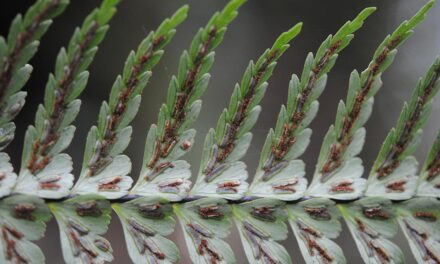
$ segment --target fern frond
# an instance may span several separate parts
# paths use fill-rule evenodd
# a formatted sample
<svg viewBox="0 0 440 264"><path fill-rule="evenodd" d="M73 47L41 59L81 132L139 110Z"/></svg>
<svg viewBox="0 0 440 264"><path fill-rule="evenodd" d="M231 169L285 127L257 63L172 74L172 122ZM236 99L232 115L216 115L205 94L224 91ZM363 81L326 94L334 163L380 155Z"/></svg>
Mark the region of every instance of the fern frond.
<svg viewBox="0 0 440 264"><path fill-rule="evenodd" d="M371 170L365 194L367 196L382 196L390 199L397 200L409 199L413 196L416 190L417 182L417 175L418 163L415 157L412 155L420 143L423 132L423 128L429 118L434 97L440 89L440 59L436 59L434 63L423 78L419 81L417 86L413 93L409 104L405 103L397 123L396 128L391 129L381 148L373 166Z"/></svg>
<svg viewBox="0 0 440 264"><path fill-rule="evenodd" d="M417 196L428 196L433 197L440 198L440 130L437 136L431 147L420 174L417 189L417 193L416 191Z"/></svg>
<svg viewBox="0 0 440 264"><path fill-rule="evenodd" d="M235 263L235 257L231 247L221 239L227 237L230 231L231 224L230 219L230 207L225 199L209 198L203 198L194 201L181 204L177 203L173 204L174 211L178 218L183 230L186 244L189 252L190 257L193 263L202 264L206 264L217 263L221 264L230 263Z"/></svg>
<svg viewBox="0 0 440 264"><path fill-rule="evenodd" d="M415 258L418 263L440 263L440 203L438 200L431 198L414 198L403 203L397 206L398 214L398 222L410 245L411 250Z"/></svg>
<svg viewBox="0 0 440 264"><path fill-rule="evenodd" d="M112 249L110 243L104 238L101 235L107 231L111 216L110 217L111 210L110 203L101 196L93 195L84 195L75 197L61 202L49 203L49 207L57 222L60 230L60 237L64 261L69 264L78 264L101 263L113 261Z"/></svg>
<svg viewBox="0 0 440 264"><path fill-rule="evenodd" d="M62 153L70 144L74 134L75 128L71 124L79 112L80 102L77 98L86 86L89 74L86 70L91 63L97 51L97 47L104 37L108 29L108 23L116 11L115 6L119 0L104 0L100 8L95 10L87 16L81 28L76 29L69 43L67 50L62 48L57 57L54 75L50 74L45 91L44 104L38 107L35 120L35 126L28 126L25 137L21 168L14 192L32 194L47 198L59 198L67 195L73 183L72 164L70 155Z"/></svg>
<svg viewBox="0 0 440 264"><path fill-rule="evenodd" d="M216 129L211 129L206 136L202 155L201 164L197 180L191 192L191 195L219 197L235 200L240 199L244 194L248 188L246 165L239 160L244 156L248 149L253 135L249 132L255 124L261 110L260 102L263 97L267 87L267 80L270 78L279 58L287 49L291 45L287 44L301 32L302 23L298 23L294 27L280 35L276 40L271 48L266 50L255 64L251 61L245 72L241 83L236 85L232 95L228 109L225 109L219 118Z"/></svg>
<svg viewBox="0 0 440 264"><path fill-rule="evenodd" d="M365 263L404 263L404 256L399 247L389 240L396 234L398 228L395 210L390 201L384 198L376 197L368 197L349 204L340 204L338 206L354 240L360 253L362 258Z"/></svg>
<svg viewBox="0 0 440 264"><path fill-rule="evenodd" d="M142 167L138 180L130 193L144 196L154 194L175 201L180 200L187 195L190 184L189 178L191 174L188 162L178 159L190 150L194 140L195 130L190 128L198 116L201 109L201 103L199 99L207 89L210 77L209 71L214 61L214 50L222 41L228 25L238 14L237 9L247 0L231 0L221 13L215 13L205 27L200 29L192 41L189 51L184 51L179 61L178 75L171 78L168 91L166 104L163 104L159 112L157 124L151 126L147 136Z"/></svg>
<svg viewBox="0 0 440 264"><path fill-rule="evenodd" d="M180 259L180 253L177 247L172 241L163 237L174 232L175 222L172 216L172 205L163 199L154 197L143 197L124 203L111 205L121 221L123 228L128 251L131 259L135 264L146 263L152 264L161 263L177 263Z"/></svg>
<svg viewBox="0 0 440 264"><path fill-rule="evenodd" d="M338 237L342 228L339 220L340 214L333 201L322 198L314 198L292 205L287 205L287 209L289 216L289 222L295 236L304 259L307 264L342 263L347 263L341 248L332 240Z"/></svg>
<svg viewBox="0 0 440 264"><path fill-rule="evenodd" d="M287 227L285 223L286 217L286 213L284 210L284 202L274 199L266 198L262 198L232 206L233 216L249 263L292 263L291 259L286 249L276 241L285 240L287 237Z"/></svg>
<svg viewBox="0 0 440 264"><path fill-rule="evenodd" d="M64 11L69 2L68 0L39 0L29 8L24 17L17 15L10 26L9 33L6 40L0 36L0 150L4 149L14 138L15 124L11 122L21 110L25 102L26 92L19 92L28 80L32 71L32 66L26 63L36 54L39 45L39 41L46 32L52 23L52 20Z"/></svg>
<svg viewBox="0 0 440 264"><path fill-rule="evenodd" d="M311 129L307 128L316 115L319 107L318 99L325 87L327 79L327 73L333 68L339 53L349 44L353 37L353 33L361 27L365 20L376 8L366 8L352 21L347 22L334 36L330 35L319 47L316 58L310 52L306 60L300 81L294 73L289 84L287 107L282 106L278 117L275 130L270 130L267 136L255 177L248 193L252 196L269 197L284 200L293 200L301 198L307 186L307 181L304 177L304 162L297 159L306 149L310 141Z"/></svg>
<svg viewBox="0 0 440 264"><path fill-rule="evenodd" d="M1 232L0 247L0 261L5 264L26 263L30 263L41 264L45 263L45 258L43 253L37 245L31 242L39 239L43 237L46 227L46 223L51 217L49 209L43 200L34 196L20 195L16 195L5 198L0 201L0 228Z"/></svg>
<svg viewBox="0 0 440 264"><path fill-rule="evenodd" d="M319 156L312 182L306 193L311 196L324 197L345 200L354 199L360 197L365 187L366 180L361 178L363 171L362 160L357 157L363 147L366 132L364 126L371 114L375 96L382 84L380 76L390 65L393 61L399 46L412 35L413 30L424 18L429 9L433 6L434 1L430 1L414 16L408 21L403 22L391 35L387 36L374 54L373 59L367 68L360 75L356 70L351 73L346 102L340 101L335 122L329 129L324 139Z"/></svg>
<svg viewBox="0 0 440 264"><path fill-rule="evenodd" d="M119 198L126 194L132 183L132 178L126 175L131 172L131 160L126 156L121 154L129 144L133 128L129 125L134 118L139 108L141 100L141 93L146 86L151 75L151 71L160 60L164 52L164 48L172 39L175 33L175 28L187 18L188 6L183 6L170 19L166 19L158 28L156 32L151 32L140 44L136 52L132 51L127 58L123 73L115 81L111 91L109 102L103 101L98 119L98 126L92 126L87 138L82 170L78 181L71 192L75 194L92 193L97 193L109 199Z"/></svg>

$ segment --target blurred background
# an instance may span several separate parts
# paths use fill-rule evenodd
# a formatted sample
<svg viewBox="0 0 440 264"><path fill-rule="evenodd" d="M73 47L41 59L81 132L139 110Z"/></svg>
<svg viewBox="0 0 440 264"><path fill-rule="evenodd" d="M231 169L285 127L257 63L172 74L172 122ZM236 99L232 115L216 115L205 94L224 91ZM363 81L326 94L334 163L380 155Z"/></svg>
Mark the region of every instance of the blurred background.
<svg viewBox="0 0 440 264"><path fill-rule="evenodd" d="M387 34L391 32L404 20L412 16L427 1L423 0L366 0L362 1L342 0L329 1L323 0L280 0L276 1L250 0L241 9L238 17L230 26L223 42L217 50L215 63L211 71L212 76L209 89L203 97L204 107L196 124L197 134L196 143L190 154L185 157L192 165L194 175L199 165L202 143L207 130L214 126L218 116L229 101L229 97L236 82L240 81L249 60L258 58L263 51L270 46L278 35L300 21L304 22L302 33L292 42L292 46L280 60L269 85L268 91L262 103L263 110L254 131L253 144L244 160L248 166L250 177L254 174L261 147L268 131L274 125L281 105L286 102L288 81L293 73L300 74L307 52L314 52L325 38L336 31L343 23L353 18L365 7L374 6L379 8L356 35L352 43L340 56L335 67L330 74L327 87L322 96L319 114L311 126L313 130L312 141L307 151L302 157L306 163L308 178L312 175L323 137L329 126L333 123L338 101L345 98L350 72L354 69L362 70L366 68L376 48ZM122 70L126 56L146 35L183 4L190 4L189 18L180 26L174 39L168 47L162 60L155 69L151 82L144 92L141 108L133 124L134 128L133 139L125 153L131 157L133 164L132 176L136 179L139 173L142 160L144 141L149 126L156 121L158 109L165 99L169 78L176 73L180 53L188 47L193 36L208 20L212 14L226 4L227 0L169 0L165 1L145 0L126 0L121 2L118 12L110 23L111 28L90 69L91 74L87 88L81 96L83 101L81 111L76 122L76 135L68 151L74 160L75 174L79 172L87 132L96 122L101 101L107 99L114 79ZM384 138L395 122L404 101L408 99L417 82L440 52L440 3L431 10L428 18L416 30L415 34L401 47L393 65L383 76L383 87L376 97L374 111L366 127L368 132L364 149L361 155L368 172ZM70 6L54 23L42 41L38 52L31 62L34 67L33 75L24 89L28 91L27 104L16 120L18 127L15 140L8 148L14 167L19 168L24 134L26 127L33 122L37 105L42 102L45 83L49 72L53 71L55 58L61 46L66 45L74 29L92 9L101 3L97 0L82 1L72 0ZM46 256L48 263L63 263L57 227L53 218L48 226L45 238L38 242ZM119 221L114 216L106 236L112 243L115 258L114 263L130 263ZM6 35L10 22L17 13L23 13L35 1L31 0L4 1L0 10L0 34ZM440 99L436 99L429 123L425 130L423 141L416 154L421 163L440 126ZM348 263L360 263L361 259L345 226L344 231L337 241L346 254ZM233 229L228 240L236 253L237 263L247 263L237 232ZM288 239L282 243L290 253L294 263L304 263L291 232ZM182 251L182 263L190 263L179 225L171 238ZM400 232L394 239L407 256L407 263L415 263L404 237Z"/></svg>

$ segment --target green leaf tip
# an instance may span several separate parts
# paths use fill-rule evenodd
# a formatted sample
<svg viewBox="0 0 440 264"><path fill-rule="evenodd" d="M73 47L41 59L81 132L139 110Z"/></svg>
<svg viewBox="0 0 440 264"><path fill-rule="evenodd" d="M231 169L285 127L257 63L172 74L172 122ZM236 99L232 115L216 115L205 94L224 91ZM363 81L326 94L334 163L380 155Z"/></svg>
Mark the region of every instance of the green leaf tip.
<svg viewBox="0 0 440 264"><path fill-rule="evenodd" d="M113 16L116 12L116 5L118 5L120 1L121 0L103 0L103 1L99 9L97 19L98 23L102 24L106 24Z"/></svg>
<svg viewBox="0 0 440 264"><path fill-rule="evenodd" d="M101 3L101 7L100 9L104 11L107 10L112 9L117 5L119 4L121 0L103 0L102 5Z"/></svg>
<svg viewBox="0 0 440 264"><path fill-rule="evenodd" d="M233 0L228 3L220 14L217 18L217 20L215 24L220 28L227 26L237 15L238 14L237 9L241 7L247 0Z"/></svg>
<svg viewBox="0 0 440 264"><path fill-rule="evenodd" d="M406 21L405 21L399 26L397 30L393 32L391 39L400 38L403 40L397 41L397 43L403 42L404 39L406 39L405 35L407 34L411 34L411 30L413 29L425 19L426 15L428 12L433 6L435 2L435 0L431 0L420 9L410 20Z"/></svg>
<svg viewBox="0 0 440 264"><path fill-rule="evenodd" d="M348 21L344 26L342 26L334 36L332 40L332 43L334 43L341 40L348 35L352 34L360 28L361 28L364 22L372 13L376 11L376 7L370 7L363 9L352 21Z"/></svg>
<svg viewBox="0 0 440 264"><path fill-rule="evenodd" d="M186 20L188 14L189 6L187 5L183 5L185 6L180 7L171 17L164 20L160 25L154 34L155 37L159 37L167 34L174 30L174 29L184 21Z"/></svg>
<svg viewBox="0 0 440 264"><path fill-rule="evenodd" d="M368 7L361 11L355 19L351 22L352 26L352 30L354 31L358 29L362 26L364 21L373 13L378 9L375 7Z"/></svg>
<svg viewBox="0 0 440 264"><path fill-rule="evenodd" d="M180 24L184 21L186 20L188 13L189 9L189 5L184 5L177 10L170 19L170 24L174 26L176 26Z"/></svg>
<svg viewBox="0 0 440 264"><path fill-rule="evenodd" d="M301 22L299 22L293 27L289 30L281 34L276 40L272 48L272 51L282 48L283 46L287 44L298 35L301 31L303 23Z"/></svg>
<svg viewBox="0 0 440 264"><path fill-rule="evenodd" d="M416 26L425 19L427 12L432 8L435 3L435 0L431 0L420 9L407 23L408 25L408 27L414 27Z"/></svg>
<svg viewBox="0 0 440 264"><path fill-rule="evenodd" d="M378 9L375 7L368 7L363 10L359 14L355 20L353 20L353 22L358 19L360 20L364 20Z"/></svg>

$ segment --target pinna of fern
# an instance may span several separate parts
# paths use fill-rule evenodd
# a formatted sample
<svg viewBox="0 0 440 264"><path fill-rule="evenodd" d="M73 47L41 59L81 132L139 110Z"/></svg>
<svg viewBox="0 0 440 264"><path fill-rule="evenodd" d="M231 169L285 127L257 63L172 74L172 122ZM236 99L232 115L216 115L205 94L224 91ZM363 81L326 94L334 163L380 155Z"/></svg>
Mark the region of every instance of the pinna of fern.
<svg viewBox="0 0 440 264"><path fill-rule="evenodd" d="M26 92L20 91L29 79L32 71L32 66L26 63L35 55L39 45L39 39L45 34L52 23L52 19L63 12L68 3L68 0L39 0L27 11L24 17L17 15L11 25L7 40L0 36L0 151L4 149L13 139L15 135L15 125L12 121L18 114L21 110L25 102ZM9 164L9 156L2 152L0 155L0 160L3 175L0 179L0 198L9 194L16 181L16 175L13 171L12 165Z"/></svg>
<svg viewBox="0 0 440 264"><path fill-rule="evenodd" d="M186 196L190 187L189 178L191 175L187 161L177 159L190 151L194 141L195 131L191 127L199 115L201 108L201 97L208 87L210 76L209 71L214 62L215 49L222 41L228 24L232 22L238 14L237 10L246 0L233 0L228 3L222 11L214 14L205 27L200 29L192 41L189 50L182 53L179 64L178 75L171 78L168 90L166 104L162 105L158 117L158 123L151 126L147 136L142 167L138 180L130 193L140 195L158 195L167 199L175 201L180 200Z"/></svg>
<svg viewBox="0 0 440 264"><path fill-rule="evenodd" d="M39 40L47 31L52 23L52 20L64 11L69 2L68 0L39 0L29 9L23 17L20 14L15 17L10 27L7 41L2 37L0 37L0 150L4 149L14 138L15 124L11 122L21 110L24 104L26 93L20 91L28 80L32 71L32 66L26 63L36 54L39 44Z"/></svg>
<svg viewBox="0 0 440 264"><path fill-rule="evenodd" d="M327 74L333 68L339 53L349 44L353 37L353 33L361 27L365 20L376 8L366 8L352 22L348 21L334 36L330 35L320 46L315 58L311 52L307 57L300 81L294 73L289 84L289 89L287 107L282 105L278 118L275 129L269 131L261 153L260 160L253 182L249 189L248 194L252 196L269 197L284 200L294 200L302 197L307 186L307 181L304 177L304 162L297 159L306 149L310 141L311 129L307 128L316 115L319 107L318 99L325 87L327 79Z"/></svg>
<svg viewBox="0 0 440 264"><path fill-rule="evenodd" d="M288 43L298 35L301 31L302 23L298 23L294 27L280 35L276 40L271 48L266 50L256 62L251 61L245 72L241 83L236 85L233 92L228 109L225 109L218 119L216 130L211 129L206 136L202 154L201 163L197 180L193 188L190 193L191 195L217 197L235 200L239 199L244 196L248 186L246 166L243 162L239 161L246 153L251 143L252 135L250 131L257 121L261 108L259 104L265 93L267 86L267 81L270 77L276 65L277 61L290 45Z"/></svg>
<svg viewBox="0 0 440 264"><path fill-rule="evenodd" d="M97 47L104 38L108 29L107 24L116 11L115 6L119 0L104 0L100 8L94 10L87 16L81 28L76 29L69 43L67 50L62 48L58 54L54 73L49 75L45 90L44 103L37 108L34 126L29 126L25 136L21 167L14 192L37 195L46 198L60 198L66 196L73 184L72 165L71 157L63 152L70 144L76 128L71 124L78 114L81 102L77 98L85 88L89 74L87 70L97 51Z"/></svg>
<svg viewBox="0 0 440 264"><path fill-rule="evenodd" d="M362 160L357 157L364 145L366 131L363 126L370 117L374 101L374 96L382 86L381 75L392 63L397 52L397 48L411 36L414 28L423 20L427 13L432 7L435 1L430 1L424 6L408 21L403 22L391 35L387 36L374 53L373 58L368 67L360 75L356 70L351 73L348 92L346 102L340 101L335 122L329 129L323 141L312 182L305 193L310 196L326 197L335 199L346 200L360 198L365 188L366 180L362 178L363 170Z"/></svg>
<svg viewBox="0 0 440 264"><path fill-rule="evenodd" d="M151 71L160 60L164 52L163 48L171 41L175 33L175 28L186 19L188 7L183 5L170 19L165 19L155 32L151 32L140 44L136 52L132 51L128 57L122 75L117 77L110 94L109 102L103 101L98 118L98 126L92 127L87 137L82 170L79 178L72 191L73 194L96 193L111 199L119 198L126 194L132 183L132 178L126 175L131 172L131 160L126 156L121 154L129 144L133 128L129 125L134 118L139 108L141 101L141 93L146 86L151 75Z"/></svg>
<svg viewBox="0 0 440 264"><path fill-rule="evenodd" d="M422 129L430 115L433 99L440 88L440 59L436 59L423 78L419 82L413 93L411 100L409 104L405 103L395 129L391 130L384 142L372 168L365 193L368 196L380 196L395 200L409 199L414 195L417 185L417 176L418 162L412 155L420 143L423 131Z"/></svg>

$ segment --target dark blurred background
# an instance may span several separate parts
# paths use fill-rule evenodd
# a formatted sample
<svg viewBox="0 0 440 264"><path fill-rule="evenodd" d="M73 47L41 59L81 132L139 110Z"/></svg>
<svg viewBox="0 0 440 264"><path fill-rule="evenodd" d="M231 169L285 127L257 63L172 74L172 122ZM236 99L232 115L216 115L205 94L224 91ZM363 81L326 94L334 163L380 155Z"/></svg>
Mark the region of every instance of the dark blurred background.
<svg viewBox="0 0 440 264"><path fill-rule="evenodd" d="M248 164L250 176L254 173L259 154L267 132L275 123L280 106L286 102L288 82L292 73L300 74L307 52L315 51L323 40L348 20L354 18L364 7L375 6L379 8L356 35L352 43L340 56L336 66L330 74L327 87L320 101L321 105L319 114L311 126L313 130L312 142L303 157L307 165L307 173L311 178L323 136L334 119L338 101L345 98L350 72L354 69L362 70L366 68L373 53L384 37L404 20L412 16L427 1L423 0L366 0L362 1L342 0L329 1L323 0L280 0L274 1L250 0L241 9L238 17L230 26L223 43L216 51L216 62L211 71L212 76L210 86L203 98L204 108L195 126L198 132L195 146L190 154L184 158L191 162L193 168L198 168L202 142L208 129L214 126L218 116L227 104L235 83L239 81L250 59L256 59L275 39L279 34L300 21L304 22L303 31L293 42L291 47L281 59L270 81L268 92L262 103L263 111L255 128L253 144L244 160ZM98 111L102 100L106 100L115 77L121 72L127 55L149 31L154 29L180 6L186 3L190 5L189 19L179 27L176 35L156 69L149 85L145 90L140 111L133 123L134 129L132 142L125 153L131 157L133 164L132 177L137 178L141 164L144 142L148 127L156 121L157 112L165 97L170 77L175 74L181 52L188 47L193 36L199 27L203 26L214 12L221 9L227 2L226 0L205 1L199 0L125 0L120 4L118 12L111 22L111 28L90 69L91 74L87 88L81 96L83 102L81 111L76 122L77 129L75 138L68 152L73 157L76 175L79 171L87 132L96 122ZM436 4L426 21L417 28L414 36L401 47L393 65L383 76L384 84L376 99L374 112L366 126L368 132L365 146L361 155L368 171L389 129L394 125L404 101L408 99L418 80L440 52L440 4ZM49 72L53 71L55 58L61 46L66 45L74 29L92 9L101 3L97 0L82 1L72 0L70 6L54 23L42 41L39 51L30 63L34 66L33 75L24 89L28 91L27 104L16 120L18 128L15 141L7 148L15 168L19 168L24 133L27 126L33 122L37 105L42 102L45 83ZM46 255L47 263L63 263L57 227L53 218L48 226L45 238L38 242ZM114 216L106 236L112 242L115 258L114 263L130 263L119 221ZM0 34L6 35L10 22L17 13L23 13L35 1L31 0L4 1L0 10ZM436 99L429 123L425 130L423 141L416 154L422 162L440 124L440 99ZM349 264L362 262L345 225L344 232L337 241L344 250ZM247 263L237 233L233 228L229 240L236 254L237 263ZM294 263L304 263L291 232L288 240L283 243L291 255ZM180 228L178 225L172 237L182 251L182 263L190 263ZM415 263L403 236L400 232L394 240L406 254L408 263Z"/></svg>

